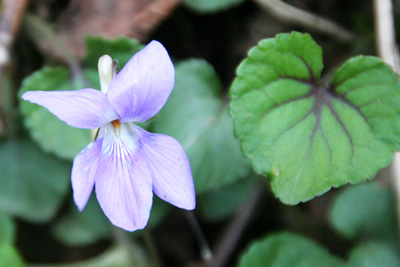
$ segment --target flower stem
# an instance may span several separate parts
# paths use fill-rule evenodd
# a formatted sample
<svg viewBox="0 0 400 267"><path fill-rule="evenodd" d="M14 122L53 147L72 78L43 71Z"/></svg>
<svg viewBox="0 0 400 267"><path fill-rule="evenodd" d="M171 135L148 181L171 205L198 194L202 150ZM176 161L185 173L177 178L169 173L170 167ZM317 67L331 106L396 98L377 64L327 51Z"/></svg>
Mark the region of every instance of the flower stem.
<svg viewBox="0 0 400 267"><path fill-rule="evenodd" d="M142 230L143 239L148 250L150 254L152 263L154 267L159 267L163 266L162 263L161 258L160 256L151 231L147 228L143 229L145 230Z"/></svg>
<svg viewBox="0 0 400 267"><path fill-rule="evenodd" d="M201 257L204 261L208 261L212 259L213 255L211 250L202 230L198 221L193 211L185 211L184 213L198 243L200 250Z"/></svg>
<svg viewBox="0 0 400 267"><path fill-rule="evenodd" d="M126 232L125 231L121 229L116 227L112 227L112 236L116 245L122 246L127 248L132 249L132 244L129 237L128 237Z"/></svg>
<svg viewBox="0 0 400 267"><path fill-rule="evenodd" d="M224 233L215 250L215 256L208 266L213 267L224 266L229 257L232 253L236 246L242 234L250 219L252 213L259 199L262 194L264 187L258 183L254 187L253 193L245 204L237 213L234 218L231 222L227 227Z"/></svg>

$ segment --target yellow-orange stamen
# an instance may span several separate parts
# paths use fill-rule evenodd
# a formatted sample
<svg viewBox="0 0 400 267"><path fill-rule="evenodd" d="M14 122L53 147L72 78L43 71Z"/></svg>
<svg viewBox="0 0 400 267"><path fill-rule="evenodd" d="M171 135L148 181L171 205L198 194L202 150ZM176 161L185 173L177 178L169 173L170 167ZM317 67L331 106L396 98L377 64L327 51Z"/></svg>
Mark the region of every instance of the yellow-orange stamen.
<svg viewBox="0 0 400 267"><path fill-rule="evenodd" d="M120 129L121 123L119 120L120 119L117 119L111 122L114 128L118 129L119 127Z"/></svg>

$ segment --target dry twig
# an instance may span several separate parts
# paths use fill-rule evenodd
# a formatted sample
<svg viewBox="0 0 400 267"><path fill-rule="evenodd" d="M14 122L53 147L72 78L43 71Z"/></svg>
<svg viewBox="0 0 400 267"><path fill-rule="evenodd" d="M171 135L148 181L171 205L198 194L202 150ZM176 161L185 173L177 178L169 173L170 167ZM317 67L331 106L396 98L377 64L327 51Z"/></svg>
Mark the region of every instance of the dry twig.
<svg viewBox="0 0 400 267"><path fill-rule="evenodd" d="M147 37L183 0L118 0L120 1L108 0L101 1L95 0L72 0L69 6L62 14L56 25L56 33L59 38L73 53L78 59L83 57L85 53L84 38L87 35L100 35L109 38L114 38L122 35L126 35L144 41ZM42 43L40 48L48 54L61 59L60 54L44 43Z"/></svg>
<svg viewBox="0 0 400 267"><path fill-rule="evenodd" d="M2 7L2 12L0 20L0 67L8 64L10 56L9 55L9 50L16 36L20 26L24 12L28 4L29 0L4 0Z"/></svg>
<svg viewBox="0 0 400 267"><path fill-rule="evenodd" d="M393 15L392 4L391 0L374 0L375 24L376 41L377 51L378 55L387 63L393 66L395 71L399 72L400 68L399 59L399 51L396 44L395 39L395 32ZM397 206L398 226L400 229L400 153L396 153L393 161L388 168L393 182L395 187L397 202Z"/></svg>
<svg viewBox="0 0 400 267"><path fill-rule="evenodd" d="M6 81L5 76L10 60L10 50L20 27L21 21L26 8L30 0L3 0L2 5L0 21L0 98L0 134L5 133L5 126L8 126L8 134L12 135L15 129L13 121L14 121L14 92L10 92L11 87L5 88Z"/></svg>
<svg viewBox="0 0 400 267"><path fill-rule="evenodd" d="M393 15L392 4L391 0L374 0L375 24L376 40L377 52L380 57L387 63L393 66L396 72L400 71L399 58L399 52L395 40L395 33Z"/></svg>
<svg viewBox="0 0 400 267"><path fill-rule="evenodd" d="M354 35L342 27L327 19L322 17L303 10L297 8L285 3L280 0L253 0L261 7L274 16L280 19L293 23L300 25L305 28L329 35L339 40L344 42L348 42L354 39Z"/></svg>

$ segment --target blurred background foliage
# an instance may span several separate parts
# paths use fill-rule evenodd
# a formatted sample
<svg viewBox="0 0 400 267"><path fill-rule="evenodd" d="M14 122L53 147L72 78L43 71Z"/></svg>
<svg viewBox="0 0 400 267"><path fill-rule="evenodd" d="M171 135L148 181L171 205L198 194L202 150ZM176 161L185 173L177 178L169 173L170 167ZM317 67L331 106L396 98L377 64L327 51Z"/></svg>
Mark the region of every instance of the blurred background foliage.
<svg viewBox="0 0 400 267"><path fill-rule="evenodd" d="M394 196L387 173L383 172L372 182L335 189L312 201L294 206L287 206L279 202L270 192L269 186L253 173L247 159L243 158L238 141L234 138L232 120L228 114L228 90L239 63L259 40L294 30L310 33L323 48L325 69L327 74L349 57L361 54L375 55L372 2L359 0L288 0L284 2L298 9L316 14L341 26L349 36L334 34L288 21L271 11L265 11L264 1L254 0L168 0L109 0L105 1L51 0L2 0L0 26L0 42L0 266L16 266L49 264L69 266L155 266L160 263L164 266L233 266L322 266L400 266L399 247ZM154 120L144 125L148 130L173 136L184 146L191 163L197 195L196 216L214 254L212 260L204 260L184 212L156 198L146 230L130 233L114 228L103 213L93 195L84 211L80 213L73 202L70 181L70 172L73 158L94 138L90 131L70 127L41 107L20 100L20 95L27 90L75 90L88 87L99 89L97 62L100 55L107 54L118 60L121 69L132 55L153 39L161 41L172 56L176 70L176 85L166 105ZM396 24L400 30L400 1L394 1Z"/></svg>

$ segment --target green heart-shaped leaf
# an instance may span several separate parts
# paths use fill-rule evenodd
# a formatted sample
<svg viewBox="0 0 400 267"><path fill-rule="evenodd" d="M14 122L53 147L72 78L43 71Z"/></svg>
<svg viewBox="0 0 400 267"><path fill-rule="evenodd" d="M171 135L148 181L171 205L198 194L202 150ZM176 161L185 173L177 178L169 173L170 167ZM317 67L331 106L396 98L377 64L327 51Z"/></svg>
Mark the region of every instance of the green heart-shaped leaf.
<svg viewBox="0 0 400 267"><path fill-rule="evenodd" d="M294 32L290 34L279 34L276 38L263 40L255 47L249 51L249 57L242 62L237 71L238 77L234 80L230 92L232 98L230 110L235 122L235 134L240 140L244 155L250 159L256 172L265 174L271 178L273 192L286 204L296 204L301 201L306 201L329 190L332 186L337 187L347 183L358 183L375 176L379 169L388 165L392 159L394 152L400 145L400 89L399 78L390 67L377 58L360 56L351 59L336 71L331 83L327 85L319 81L323 67L321 49L308 34Z"/></svg>
<svg viewBox="0 0 400 267"><path fill-rule="evenodd" d="M92 194L84 210L80 213L75 204L76 203L71 202L70 207L71 208L70 212L62 216L54 225L52 229L52 233L56 239L65 244L71 246L79 246L88 245L111 235L111 225L105 216L100 207L94 194Z"/></svg>
<svg viewBox="0 0 400 267"><path fill-rule="evenodd" d="M332 266L333 267L345 266L343 262L338 258L332 255L325 249L314 242L296 234L283 232L278 234L271 235L259 241L252 243L251 245L243 255L240 260L239 267L256 267L261 266L266 267L270 266L289 267L295 266L300 267Z"/></svg>
<svg viewBox="0 0 400 267"><path fill-rule="evenodd" d="M94 193L93 192L84 210L80 213L78 210L75 203L71 202L71 208L70 212L62 216L53 226L52 231L53 236L61 242L70 246L79 246L88 245L102 239L110 237L112 233L112 225L104 214L99 205ZM170 205L167 203L154 196L153 203L147 227L157 227L167 215L170 209ZM138 230L132 234L138 234L142 231Z"/></svg>

